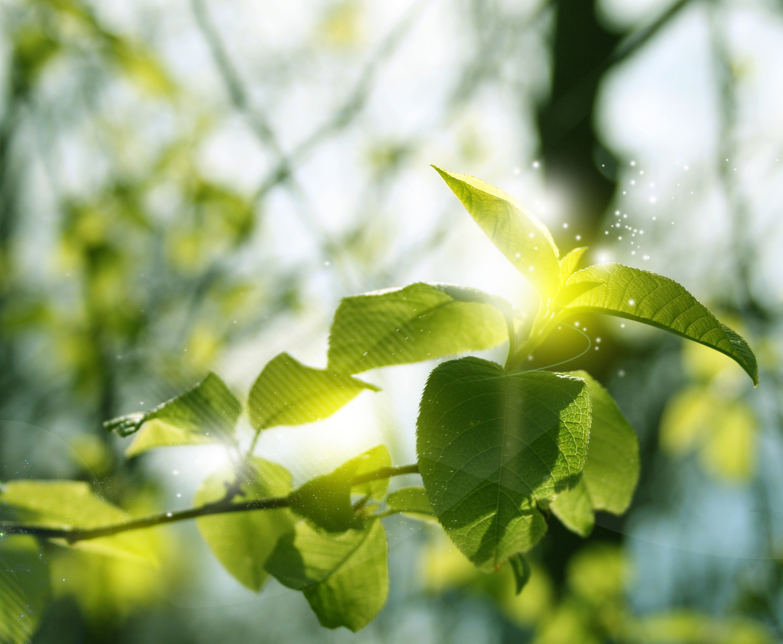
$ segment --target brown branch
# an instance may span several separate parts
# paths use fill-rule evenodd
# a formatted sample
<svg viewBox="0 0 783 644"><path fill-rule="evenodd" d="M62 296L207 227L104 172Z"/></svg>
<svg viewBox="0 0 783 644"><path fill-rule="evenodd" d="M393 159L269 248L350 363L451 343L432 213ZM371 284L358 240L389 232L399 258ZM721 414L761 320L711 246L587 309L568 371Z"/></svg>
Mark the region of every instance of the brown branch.
<svg viewBox="0 0 783 644"><path fill-rule="evenodd" d="M11 522L0 522L0 536L11 535L27 535L50 539L63 539L70 544L82 541L111 536L122 533L207 516L261 510L270 510L289 507L293 496L289 495L285 497L277 497L253 500L242 503L232 503L226 499L198 507L176 512L160 513L122 523L92 528L51 528ZM418 464L395 467L386 467L354 477L353 485L402 475L419 473Z"/></svg>

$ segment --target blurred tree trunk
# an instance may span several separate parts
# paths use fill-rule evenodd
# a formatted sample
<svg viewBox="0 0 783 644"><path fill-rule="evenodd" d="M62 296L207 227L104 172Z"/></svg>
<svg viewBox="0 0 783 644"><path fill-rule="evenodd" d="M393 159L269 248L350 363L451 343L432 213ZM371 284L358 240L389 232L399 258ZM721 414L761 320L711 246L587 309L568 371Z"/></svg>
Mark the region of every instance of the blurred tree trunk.
<svg viewBox="0 0 783 644"><path fill-rule="evenodd" d="M551 91L548 101L539 107L538 120L542 154L545 164L548 187L555 192L564 190L568 193L569 216L574 215L580 223L579 228L591 236L612 198L616 184L612 178L615 159L598 142L593 122L596 94L606 65L622 36L608 32L599 22L596 13L596 0L559 0L557 4L552 57L553 69ZM601 173L600 164L605 164L605 173Z"/></svg>

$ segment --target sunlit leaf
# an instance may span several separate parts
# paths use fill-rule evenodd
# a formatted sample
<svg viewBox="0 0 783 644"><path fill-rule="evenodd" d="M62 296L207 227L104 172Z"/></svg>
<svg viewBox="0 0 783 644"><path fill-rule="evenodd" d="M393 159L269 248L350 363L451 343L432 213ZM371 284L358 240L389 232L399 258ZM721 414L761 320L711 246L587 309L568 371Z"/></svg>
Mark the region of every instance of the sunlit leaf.
<svg viewBox="0 0 783 644"><path fill-rule="evenodd" d="M376 386L331 370L321 370L305 366L286 353L282 353L268 363L255 381L249 396L248 405L251 423L257 431L280 425L294 425L314 422L330 416L366 389L378 391Z"/></svg>
<svg viewBox="0 0 783 644"><path fill-rule="evenodd" d="M202 444L209 438L225 439L232 435L238 418L242 410L242 405L219 377L211 371L206 377L186 392L172 399L147 412L128 415L103 423L109 431L115 431L122 436L127 436L139 430L147 422L157 420L180 431L163 431L159 428L150 431L150 435L141 440L138 446L134 443L131 447L134 454L140 453L145 442L151 447L160 444L187 444L188 435L193 435L192 444ZM163 443L167 440L180 442Z"/></svg>
<svg viewBox="0 0 783 644"><path fill-rule="evenodd" d="M477 223L494 244L528 280L534 287L544 301L555 296L562 284L558 250L546 226L524 210L516 199L483 180L467 175L449 172L434 166Z"/></svg>
<svg viewBox="0 0 783 644"><path fill-rule="evenodd" d="M422 518L434 518L435 514L431 504L423 487L413 486L399 489L391 493L386 500L388 508L393 511Z"/></svg>
<svg viewBox="0 0 783 644"><path fill-rule="evenodd" d="M641 270L616 264L603 264L589 267L573 274L567 281L567 285L583 282L599 282L600 286L592 288L569 303L566 308L567 312L589 311L613 315L652 325L708 346L732 358L748 373L754 383L758 385L758 371L755 356L745 341L733 331L719 322L709 310L698 302L679 284L668 278Z"/></svg>
<svg viewBox="0 0 783 644"><path fill-rule="evenodd" d="M626 511L631 501L638 480L640 467L638 439L636 433L622 414L616 403L603 386L585 371L575 371L568 374L582 379L587 383L592 406L592 421L588 451L582 478L594 509L607 511L619 515Z"/></svg>
<svg viewBox="0 0 783 644"><path fill-rule="evenodd" d="M330 369L349 374L358 373L379 367L411 363L472 351L484 350L498 345L508 338L506 320L500 308L511 308L503 300L474 289L440 284L415 283L402 288L343 298L335 314L330 333L328 359Z"/></svg>
<svg viewBox="0 0 783 644"><path fill-rule="evenodd" d="M388 467L391 463L387 448L381 445L346 462L330 474L319 476L305 483L291 494L291 509L322 529L332 532L344 531L361 525L361 521L355 514L351 500L351 494L368 495L373 498L383 498L388 484L388 478L354 485L353 480L358 476L384 467Z"/></svg>
<svg viewBox="0 0 783 644"><path fill-rule="evenodd" d="M594 524L594 517L593 506L583 479L576 486L559 494L550 505L550 509L567 528L583 537L587 537L591 534Z"/></svg>
<svg viewBox="0 0 783 644"><path fill-rule="evenodd" d="M505 374L498 364L470 357L441 364L431 373L423 393L417 427L417 451L420 470L429 499L444 529L467 557L483 570L499 569L510 555L529 550L543 534L547 526L535 503L548 500L576 483L584 466L590 431L590 401L586 382L570 376L545 372Z"/></svg>
<svg viewBox="0 0 783 644"><path fill-rule="evenodd" d="M384 528L379 520L372 520L359 529L352 529L338 535L326 534L315 530L303 522L297 524L295 533L282 537L267 562L266 569L283 585L303 592L322 625L328 628L346 627L355 632L362 628L372 620L384 605L388 592L387 542Z"/></svg>
<svg viewBox="0 0 783 644"><path fill-rule="evenodd" d="M353 478L392 466L391 465L391 457L387 448L383 445L378 445L348 462L357 464L353 473ZM354 494L366 495L373 499L380 500L385 496L390 478L386 477L352 486L351 492Z"/></svg>
<svg viewBox="0 0 783 644"><path fill-rule="evenodd" d="M16 536L0 542L0 643L5 644L26 644L30 642L49 600L50 592L49 570L46 562L43 558L43 548L32 536Z"/></svg>
<svg viewBox="0 0 783 644"><path fill-rule="evenodd" d="M584 253L588 250L587 247L579 247L572 250L560 259L561 272L563 283L577 270L580 261Z"/></svg>
<svg viewBox="0 0 783 644"><path fill-rule="evenodd" d="M568 374L583 379L587 383L592 405L592 421L587 458L580 483L572 488L559 494L551 505L551 510L566 527L584 537L590 536L594 522L594 510L603 510L618 514L625 512L634 493L639 474L639 452L637 436L609 394L597 381L584 371L575 371Z"/></svg>
<svg viewBox="0 0 783 644"><path fill-rule="evenodd" d="M130 521L133 516L100 498L92 492L88 484L76 481L50 480L14 480L5 483L0 491L0 506L5 506L16 514L18 520L39 527L63 529L74 528L96 528ZM71 547L107 555L124 557L156 563L154 552L144 531L134 531L111 536L75 542ZM53 539L59 545L68 545L64 539Z"/></svg>
<svg viewBox="0 0 783 644"><path fill-rule="evenodd" d="M288 509L280 509L234 513L201 517L197 519L198 529L214 554L230 574L245 586L254 591L259 591L269 576L264 567L267 560L281 536L293 530L295 519ZM249 462L247 470L243 472L242 495L233 498L234 503L242 503L255 499L286 496L291 488L291 474L281 466L255 457ZM232 484L236 478L232 469L227 468L213 474L203 482L195 496L194 505L199 506L225 499L228 484Z"/></svg>
<svg viewBox="0 0 783 644"><path fill-rule="evenodd" d="M161 447L208 444L219 442L218 432L214 432L210 435L188 431L156 419L144 423L142 429L135 434L131 443L124 453L126 457L131 458L154 448Z"/></svg>

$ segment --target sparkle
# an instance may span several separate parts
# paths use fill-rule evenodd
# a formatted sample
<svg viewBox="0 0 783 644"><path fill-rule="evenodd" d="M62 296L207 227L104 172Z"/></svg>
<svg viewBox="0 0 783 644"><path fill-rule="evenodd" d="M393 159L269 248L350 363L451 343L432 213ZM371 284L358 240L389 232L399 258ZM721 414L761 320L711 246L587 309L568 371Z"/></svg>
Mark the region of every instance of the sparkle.
<svg viewBox="0 0 783 644"><path fill-rule="evenodd" d="M540 166L540 162L538 161L534 161L532 165L533 165L533 168L538 169Z"/></svg>

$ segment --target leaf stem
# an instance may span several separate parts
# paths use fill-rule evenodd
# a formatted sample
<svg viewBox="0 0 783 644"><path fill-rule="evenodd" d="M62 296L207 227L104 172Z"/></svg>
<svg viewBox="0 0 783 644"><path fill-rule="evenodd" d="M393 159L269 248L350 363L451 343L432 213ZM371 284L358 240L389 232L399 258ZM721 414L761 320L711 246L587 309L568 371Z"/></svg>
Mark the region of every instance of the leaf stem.
<svg viewBox="0 0 783 644"><path fill-rule="evenodd" d="M215 502L181 511L160 513L122 523L92 528L50 528L11 522L0 522L0 536L16 534L34 536L50 539L63 539L69 544L103 537L107 537L126 532L207 516L259 510L270 510L288 507L291 503L292 495L291 496L256 499L241 503L233 503L225 498ZM396 467L386 467L354 477L353 485L402 475L418 473L419 469L417 464Z"/></svg>

